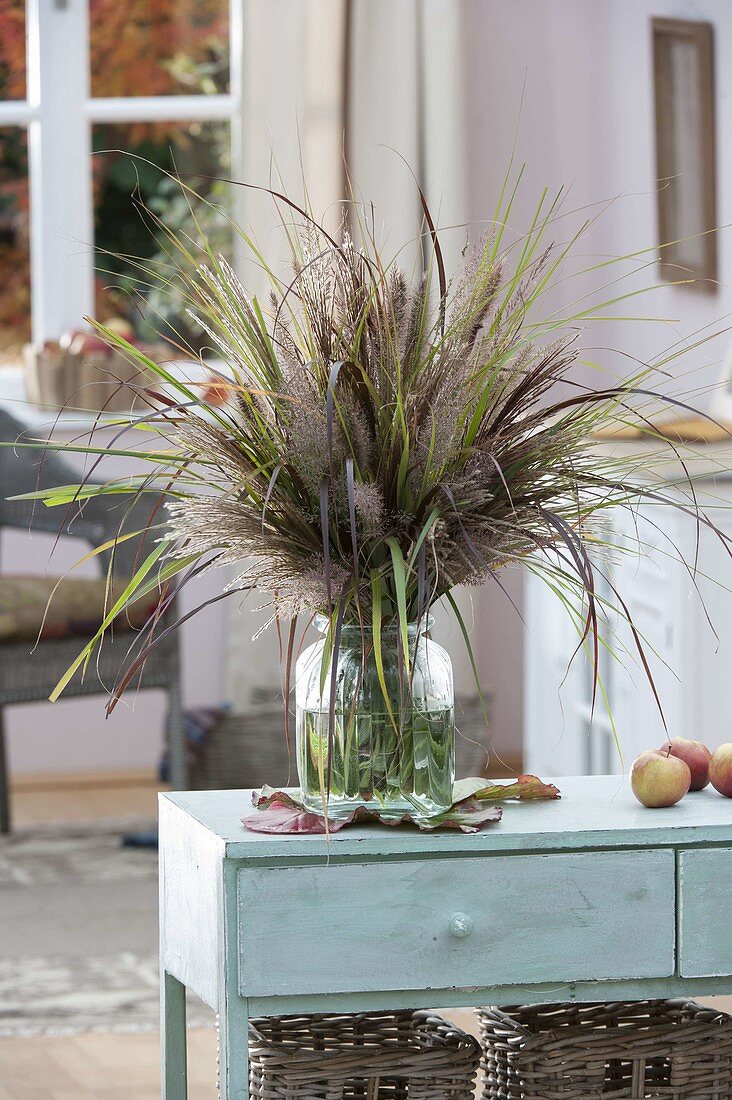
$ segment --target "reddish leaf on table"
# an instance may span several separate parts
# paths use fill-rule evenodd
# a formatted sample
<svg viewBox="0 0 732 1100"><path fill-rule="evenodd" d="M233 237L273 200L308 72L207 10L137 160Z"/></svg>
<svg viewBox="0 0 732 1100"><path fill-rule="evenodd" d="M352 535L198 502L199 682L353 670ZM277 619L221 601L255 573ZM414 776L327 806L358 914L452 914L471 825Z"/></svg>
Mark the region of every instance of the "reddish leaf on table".
<svg viewBox="0 0 732 1100"><path fill-rule="evenodd" d="M274 801L241 819L244 825L250 831L266 833L280 834L324 834L326 830L323 818L306 810L300 809L296 806ZM344 819L329 822L328 832L335 832L349 824L351 819Z"/></svg>
<svg viewBox="0 0 732 1100"><path fill-rule="evenodd" d="M521 800L538 799L557 799L561 797L559 789L555 785L547 783L532 775L520 775L515 782L507 783L490 782L480 776L456 781L453 790L453 809L469 800L477 800L481 802L498 802L511 799Z"/></svg>
<svg viewBox="0 0 732 1100"><path fill-rule="evenodd" d="M494 805L487 806L475 799L466 799L457 804L444 814L430 819L420 819L417 823L422 830L432 830L440 828L455 828L467 833L478 832L487 825L500 821L503 815L503 811L501 807Z"/></svg>
<svg viewBox="0 0 732 1100"><path fill-rule="evenodd" d="M475 799L468 799L441 815L432 818L406 813L400 816L389 815L363 807L358 807L346 816L328 819L327 826L325 817L308 810L296 796L286 791L278 791L266 785L260 791L253 794L254 813L242 818L243 825L250 831L266 833L298 833L321 834L337 832L347 826L362 822L373 821L393 827L409 823L426 832L442 828L456 829L468 833L473 833L502 818L502 810L496 806L487 806Z"/></svg>
<svg viewBox="0 0 732 1100"><path fill-rule="evenodd" d="M267 808L275 803L291 808L304 809L303 803L288 791L277 790L266 784L265 783L259 791L253 791L252 796L252 803L258 809L263 809Z"/></svg>

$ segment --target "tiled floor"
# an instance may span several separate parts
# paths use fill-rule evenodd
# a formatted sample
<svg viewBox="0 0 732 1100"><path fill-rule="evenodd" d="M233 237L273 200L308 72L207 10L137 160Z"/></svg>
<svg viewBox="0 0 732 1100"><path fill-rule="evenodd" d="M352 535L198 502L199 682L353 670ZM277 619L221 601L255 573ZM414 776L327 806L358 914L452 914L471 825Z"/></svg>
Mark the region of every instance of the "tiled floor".
<svg viewBox="0 0 732 1100"><path fill-rule="evenodd" d="M91 1034L79 1036L0 1040L0 1100L159 1100L159 1037L157 1033L136 1034ZM198 1029L189 1031L189 1100L216 1100L216 1038L213 1029Z"/></svg>

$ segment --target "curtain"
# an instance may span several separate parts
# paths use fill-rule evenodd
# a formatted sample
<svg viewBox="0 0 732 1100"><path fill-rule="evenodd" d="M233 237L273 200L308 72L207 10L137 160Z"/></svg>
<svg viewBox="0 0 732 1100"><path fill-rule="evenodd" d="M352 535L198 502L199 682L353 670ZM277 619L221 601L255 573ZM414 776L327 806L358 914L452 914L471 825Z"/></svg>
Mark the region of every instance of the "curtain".
<svg viewBox="0 0 732 1100"><path fill-rule="evenodd" d="M375 233L388 258L395 257L408 275L418 275L428 255L429 239L420 238L421 211L417 181L425 193L437 224L448 271L457 264L466 239L467 197L467 145L464 134L464 0L245 0L245 103L241 134L245 181L284 189L295 202L307 197L316 216L326 218L332 230L342 216L346 161L355 200L373 205ZM228 694L236 709L246 709L262 690L274 691L279 684L278 639L272 626L253 643L252 635L268 621L268 611L253 611L257 598L249 597L238 610L235 596L230 607L228 662ZM269 197L243 188L238 194L238 216L271 258L279 246L278 262L286 269L286 255L275 229L277 214ZM440 614L440 635L454 652L457 689L470 690L470 668L459 658L462 648L458 631ZM261 273L242 257L248 285L261 285ZM470 620L469 600L459 597Z"/></svg>

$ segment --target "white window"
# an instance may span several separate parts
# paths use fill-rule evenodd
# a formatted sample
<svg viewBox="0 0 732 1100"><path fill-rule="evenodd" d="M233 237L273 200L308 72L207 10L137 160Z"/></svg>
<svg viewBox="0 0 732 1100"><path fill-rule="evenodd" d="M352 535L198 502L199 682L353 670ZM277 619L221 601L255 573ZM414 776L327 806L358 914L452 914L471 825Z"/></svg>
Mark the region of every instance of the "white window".
<svg viewBox="0 0 732 1100"><path fill-rule="evenodd" d="M137 324L148 325L132 295L140 275L134 256L147 260L161 250L152 225L146 224L131 197L137 187L144 201L173 221L186 218L161 169L172 169L209 195L217 175L240 177L242 0L0 0L0 357L14 352L29 335L38 343L79 327L84 316L134 315ZM137 153L134 161L120 151Z"/></svg>

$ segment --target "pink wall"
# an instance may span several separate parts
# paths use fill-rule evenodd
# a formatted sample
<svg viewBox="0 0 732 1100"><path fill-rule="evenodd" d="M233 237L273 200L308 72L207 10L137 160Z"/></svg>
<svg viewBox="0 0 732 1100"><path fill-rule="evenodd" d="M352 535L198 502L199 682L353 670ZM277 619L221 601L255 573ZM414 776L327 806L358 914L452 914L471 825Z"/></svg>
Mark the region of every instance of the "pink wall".
<svg viewBox="0 0 732 1100"><path fill-rule="evenodd" d="M732 224L732 145L728 138L732 89L732 7L717 0L514 0L465 0L467 57L464 72L471 162L469 217L473 221L490 216L518 128L516 162L526 162L525 183L511 219L518 231L524 226L542 187L570 186L567 210L594 205L581 216L599 214L601 202L609 205L581 250L588 256L619 255L656 244L655 173L650 25L651 15L713 21L716 29L718 180L718 224ZM732 293L725 285L711 297L686 288L665 288L629 305L625 312L681 320L659 325L622 322L596 326L587 341L598 347L595 356L609 374L627 372L633 365L621 352L645 361L682 335L716 325L732 312ZM523 626L500 592L487 590L481 594L483 676L495 688L494 709L495 735L500 744L521 745L523 722ZM703 403L711 402L710 388L718 379L729 341L725 336L674 366L677 391L707 388ZM721 283L726 282L729 259L729 233L724 231L719 240ZM654 264L618 291L656 280ZM565 297L570 301L591 287L588 280L580 280ZM511 592L521 602L522 578L518 572L511 580Z"/></svg>
<svg viewBox="0 0 732 1100"><path fill-rule="evenodd" d="M716 26L718 124L719 224L732 224L732 146L727 137L732 87L732 8L719 0L462 0L465 62L454 78L463 82L468 188L466 219L475 222L490 216L518 127L516 160L527 162L526 182L512 219L518 232L525 225L542 186L569 185L568 211L614 199L583 247L587 255L618 254L652 245L655 240L655 178L649 21L652 14L711 20ZM156 759L160 738L161 701L143 695L110 723L103 722L102 699L15 709L9 716L11 761L17 771L141 766ZM490 585L476 597L476 646L484 684L494 692L494 734L500 746L514 749L522 743L523 626L498 586ZM732 294L725 288L711 298L680 288L666 288L645 300L642 312L683 320L660 327L644 324L607 324L594 330L591 342L647 359L680 333L701 329L732 311ZM183 631L185 693L189 702L218 702L223 695L226 616L236 612L233 603L220 605ZM684 370L694 369L693 385L708 386L717 378L727 343L723 340L690 356ZM46 550L13 536L4 561L7 568L44 568ZM608 372L626 369L627 359L599 350L596 355ZM520 604L522 597L521 572L507 575L509 591ZM726 279L729 251L726 234L720 240L721 280ZM590 286L580 280L566 293L569 301ZM212 575L204 583L213 592L220 580ZM636 279L655 278L653 268Z"/></svg>

